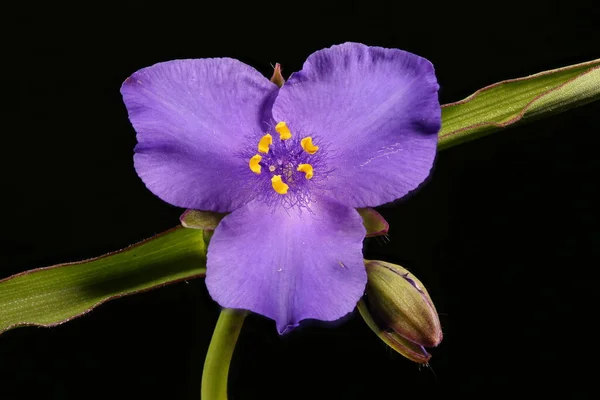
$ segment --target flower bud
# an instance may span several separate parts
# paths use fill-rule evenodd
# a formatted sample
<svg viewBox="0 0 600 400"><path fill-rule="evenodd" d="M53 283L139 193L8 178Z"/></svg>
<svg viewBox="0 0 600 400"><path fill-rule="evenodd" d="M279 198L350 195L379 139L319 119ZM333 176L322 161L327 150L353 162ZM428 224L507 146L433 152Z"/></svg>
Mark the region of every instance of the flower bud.
<svg viewBox="0 0 600 400"><path fill-rule="evenodd" d="M427 363L431 356L424 347L435 347L442 341L442 333L438 315L429 295L420 281L401 266L385 262L364 260L368 276L367 295L359 304L359 311L371 329L387 344L399 353L413 361L421 363Z"/></svg>

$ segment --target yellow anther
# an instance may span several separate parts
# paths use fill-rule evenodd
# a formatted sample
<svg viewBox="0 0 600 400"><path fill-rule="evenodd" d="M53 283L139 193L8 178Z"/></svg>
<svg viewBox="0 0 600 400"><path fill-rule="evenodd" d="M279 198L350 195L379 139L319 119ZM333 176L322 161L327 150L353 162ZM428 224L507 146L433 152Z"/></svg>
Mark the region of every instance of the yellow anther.
<svg viewBox="0 0 600 400"><path fill-rule="evenodd" d="M263 157L257 154L251 158L249 162L249 166L251 171L257 174L261 174L261 165L259 164Z"/></svg>
<svg viewBox="0 0 600 400"><path fill-rule="evenodd" d="M258 152L267 154L269 150L269 147L272 143L272 137L271 135L267 133L260 140L258 146Z"/></svg>
<svg viewBox="0 0 600 400"><path fill-rule="evenodd" d="M283 122L279 122L275 127L275 129L280 135L280 139L282 140L286 140L291 138L292 136L290 131L286 123L282 121Z"/></svg>
<svg viewBox="0 0 600 400"><path fill-rule="evenodd" d="M301 140L301 145L304 150L311 155L316 153L319 148L319 146L313 145L312 141L312 137L306 137Z"/></svg>
<svg viewBox="0 0 600 400"><path fill-rule="evenodd" d="M308 164L299 164L297 168L297 171L302 172L306 173L305 174L306 179L310 179L312 178L314 174L312 165Z"/></svg>
<svg viewBox="0 0 600 400"><path fill-rule="evenodd" d="M287 193L289 186L285 183L282 180L280 175L276 175L271 178L271 180L273 189L279 194L283 195Z"/></svg>

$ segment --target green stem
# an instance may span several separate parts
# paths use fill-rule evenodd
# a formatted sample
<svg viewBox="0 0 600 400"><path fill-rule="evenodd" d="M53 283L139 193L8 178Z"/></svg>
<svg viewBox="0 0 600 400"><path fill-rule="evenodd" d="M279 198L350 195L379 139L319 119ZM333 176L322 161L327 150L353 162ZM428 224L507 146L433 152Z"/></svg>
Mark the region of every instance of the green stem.
<svg viewBox="0 0 600 400"><path fill-rule="evenodd" d="M243 324L247 311L232 309L223 309L217 322L206 357L202 376L201 397L202 400L227 400L227 384L229 367L235 346Z"/></svg>

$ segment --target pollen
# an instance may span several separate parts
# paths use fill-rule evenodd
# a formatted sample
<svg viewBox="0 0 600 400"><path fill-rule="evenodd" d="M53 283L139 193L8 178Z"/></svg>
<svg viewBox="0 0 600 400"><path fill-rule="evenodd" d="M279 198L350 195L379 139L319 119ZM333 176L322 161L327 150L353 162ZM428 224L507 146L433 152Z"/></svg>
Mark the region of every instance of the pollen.
<svg viewBox="0 0 600 400"><path fill-rule="evenodd" d="M258 144L258 152L262 153L266 153L265 154L269 152L269 147L272 143L272 137L271 135L267 133L260 140Z"/></svg>
<svg viewBox="0 0 600 400"><path fill-rule="evenodd" d="M257 154L258 155L253 156L249 161L249 167L251 171L257 174L261 174L261 165L259 164L262 159L262 156Z"/></svg>
<svg viewBox="0 0 600 400"><path fill-rule="evenodd" d="M287 184L282 181L281 176L282 175L274 175L271 179L273 189L279 194L283 195L287 193L289 188Z"/></svg>
<svg viewBox="0 0 600 400"><path fill-rule="evenodd" d="M306 137L301 140L301 145L304 150L311 155L316 153L319 148L319 146L313 145L312 141L312 137L308 136L310 137Z"/></svg>
<svg viewBox="0 0 600 400"><path fill-rule="evenodd" d="M305 174L306 179L310 179L312 178L314 174L312 165L308 164L299 164L297 168L297 171L302 172L306 173Z"/></svg>
<svg viewBox="0 0 600 400"><path fill-rule="evenodd" d="M275 127L275 129L280 135L280 139L282 140L286 140L291 138L292 136L290 131L286 123L282 121L283 122L279 122Z"/></svg>

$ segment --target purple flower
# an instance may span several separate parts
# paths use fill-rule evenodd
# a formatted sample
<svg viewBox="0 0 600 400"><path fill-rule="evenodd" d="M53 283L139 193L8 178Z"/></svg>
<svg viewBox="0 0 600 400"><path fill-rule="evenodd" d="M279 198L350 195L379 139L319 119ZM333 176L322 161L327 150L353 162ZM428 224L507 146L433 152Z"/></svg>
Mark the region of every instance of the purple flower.
<svg viewBox="0 0 600 400"><path fill-rule="evenodd" d="M137 136L134 160L137 173L151 191L166 202L181 207L230 213L218 224L208 248L206 284L212 297L223 307L247 309L275 320L280 333L287 332L305 319L336 320L352 311L363 294L367 277L361 253L365 230L355 208L381 205L402 197L420 185L429 174L435 156L441 111L437 94L438 86L432 64L425 59L404 51L347 43L315 52L306 61L301 71L294 73L280 89L250 66L230 58L181 60L164 62L139 70L124 82L121 91Z"/></svg>

